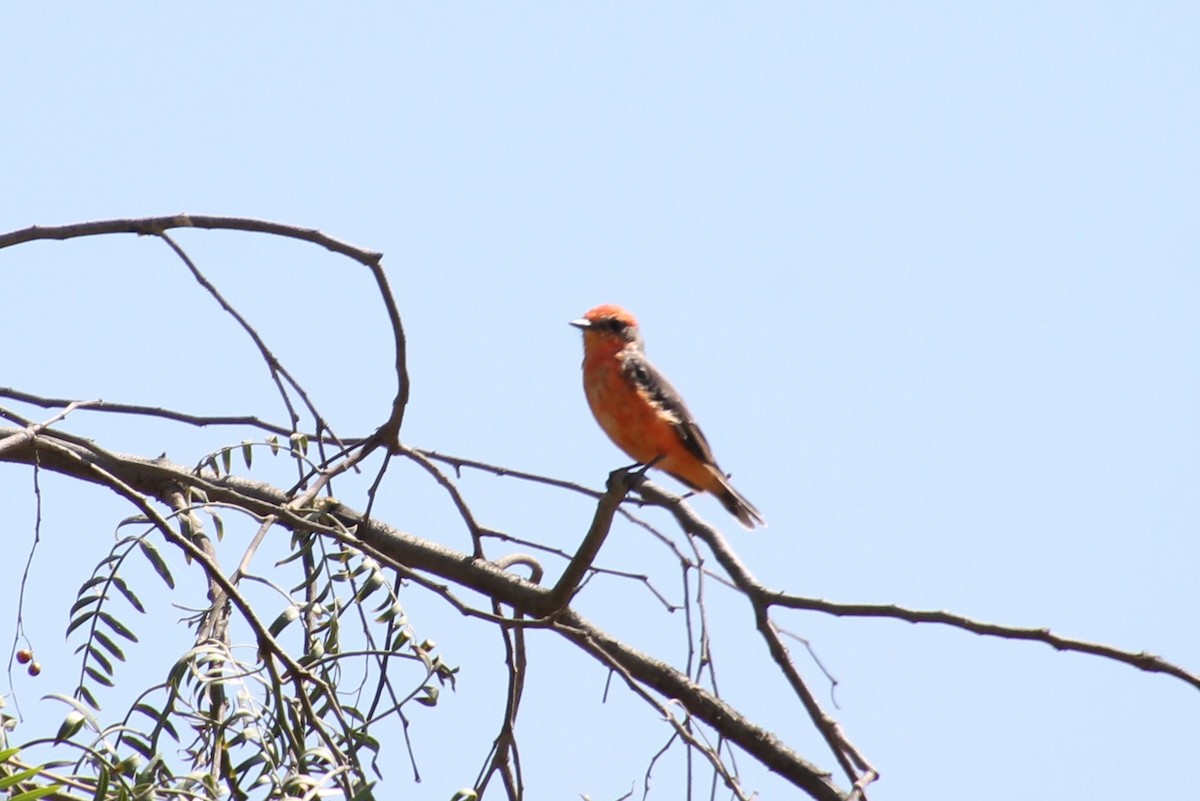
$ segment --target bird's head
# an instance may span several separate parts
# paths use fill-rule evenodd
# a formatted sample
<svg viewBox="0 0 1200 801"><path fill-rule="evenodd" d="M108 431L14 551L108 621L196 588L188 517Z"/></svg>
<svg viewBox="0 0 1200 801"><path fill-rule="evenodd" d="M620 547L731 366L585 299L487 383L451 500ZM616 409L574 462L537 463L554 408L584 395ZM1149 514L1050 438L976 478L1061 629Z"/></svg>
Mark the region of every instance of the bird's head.
<svg viewBox="0 0 1200 801"><path fill-rule="evenodd" d="M619 344L623 346L629 344L640 345L641 339L636 319L630 312L619 306L612 304L602 304L591 309L581 318L570 322L584 332L585 347L589 342Z"/></svg>

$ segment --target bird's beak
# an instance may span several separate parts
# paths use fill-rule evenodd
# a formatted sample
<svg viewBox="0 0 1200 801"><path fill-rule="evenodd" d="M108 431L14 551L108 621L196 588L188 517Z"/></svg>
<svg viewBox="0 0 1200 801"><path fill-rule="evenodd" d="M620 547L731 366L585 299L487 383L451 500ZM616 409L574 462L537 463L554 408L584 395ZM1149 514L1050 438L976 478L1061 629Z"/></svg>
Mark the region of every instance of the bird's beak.
<svg viewBox="0 0 1200 801"><path fill-rule="evenodd" d="M570 325L581 329L586 330L592 327L591 321L582 318L576 320L570 321Z"/></svg>

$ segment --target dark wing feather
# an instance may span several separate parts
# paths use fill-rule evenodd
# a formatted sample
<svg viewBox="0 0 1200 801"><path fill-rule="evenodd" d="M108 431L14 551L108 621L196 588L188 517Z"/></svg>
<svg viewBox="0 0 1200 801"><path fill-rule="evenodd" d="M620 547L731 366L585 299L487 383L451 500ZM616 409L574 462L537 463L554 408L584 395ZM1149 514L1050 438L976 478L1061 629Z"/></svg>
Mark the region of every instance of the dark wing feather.
<svg viewBox="0 0 1200 801"><path fill-rule="evenodd" d="M716 464L712 451L705 437L678 393L664 376L649 361L642 352L635 352L625 357L623 368L626 376L630 378L640 390L646 394L653 404L668 414L674 421L674 426L685 447L699 459L708 464Z"/></svg>

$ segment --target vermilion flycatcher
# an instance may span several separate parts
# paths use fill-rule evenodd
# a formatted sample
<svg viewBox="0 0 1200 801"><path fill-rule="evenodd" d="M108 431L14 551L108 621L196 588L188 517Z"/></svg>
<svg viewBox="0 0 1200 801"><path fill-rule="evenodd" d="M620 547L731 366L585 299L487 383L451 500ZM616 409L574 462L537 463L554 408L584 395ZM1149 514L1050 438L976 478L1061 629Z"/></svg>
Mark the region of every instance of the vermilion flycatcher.
<svg viewBox="0 0 1200 801"><path fill-rule="evenodd" d="M666 379L646 358L636 320L632 314L617 305L606 304L595 307L570 324L583 330L583 384L590 407L597 421L613 442L638 463L651 465L668 473L694 490L712 492L744 527L765 526L765 520L755 507L733 487L718 466L707 441L678 394Z"/></svg>

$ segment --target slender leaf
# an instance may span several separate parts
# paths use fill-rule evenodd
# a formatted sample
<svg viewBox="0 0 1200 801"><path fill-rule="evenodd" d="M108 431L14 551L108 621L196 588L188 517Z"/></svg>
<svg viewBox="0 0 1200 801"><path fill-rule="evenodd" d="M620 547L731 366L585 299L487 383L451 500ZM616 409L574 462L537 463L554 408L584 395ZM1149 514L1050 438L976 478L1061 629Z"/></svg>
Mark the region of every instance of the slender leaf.
<svg viewBox="0 0 1200 801"><path fill-rule="evenodd" d="M111 662L98 647L88 645L88 657L98 663L105 673L111 675L113 672L113 666Z"/></svg>
<svg viewBox="0 0 1200 801"><path fill-rule="evenodd" d="M82 585L80 589L80 594L81 594L91 588L108 580L107 574L101 575L94 576Z"/></svg>
<svg viewBox="0 0 1200 801"><path fill-rule="evenodd" d="M115 632L119 635L133 642L138 642L137 636L129 629L111 614L104 611L98 611L97 616Z"/></svg>
<svg viewBox="0 0 1200 801"><path fill-rule="evenodd" d="M113 681L106 674L93 667L89 666L84 668L84 672L99 684L108 687L113 687L114 685Z"/></svg>
<svg viewBox="0 0 1200 801"><path fill-rule="evenodd" d="M56 700L64 703L70 706L81 715L83 715L94 730L100 731L100 727L97 720L89 709L77 700L71 697L57 693L50 693L41 697L45 700Z"/></svg>
<svg viewBox="0 0 1200 801"><path fill-rule="evenodd" d="M93 638L97 641L119 661L125 662L125 656L122 649L109 637L102 630L96 630L93 634Z"/></svg>
<svg viewBox="0 0 1200 801"><path fill-rule="evenodd" d="M169 717L148 704L144 703L138 703L133 707L133 711L139 712L149 717L155 721L156 725L166 731L175 741L179 740L177 732L170 720Z"/></svg>
<svg viewBox="0 0 1200 801"><path fill-rule="evenodd" d="M34 801L41 798L59 793L63 789L63 785L59 784L54 784L28 791L12 797L9 801Z"/></svg>
<svg viewBox="0 0 1200 801"><path fill-rule="evenodd" d="M56 735L56 739L60 741L68 740L76 734L84 725L86 721L85 716L76 710L73 710L67 714Z"/></svg>
<svg viewBox="0 0 1200 801"><path fill-rule="evenodd" d="M91 691L85 687L81 686L76 691L91 708L97 711L101 711L101 706L99 705Z"/></svg>
<svg viewBox="0 0 1200 801"><path fill-rule="evenodd" d="M107 792L109 784L109 771L101 767L97 780L97 784L95 793L93 797L93 801L104 801L107 797Z"/></svg>
<svg viewBox="0 0 1200 801"><path fill-rule="evenodd" d="M269 630L272 636L276 636L291 623L298 619L300 612L299 608L293 605L285 609L270 625Z"/></svg>
<svg viewBox="0 0 1200 801"><path fill-rule="evenodd" d="M0 778L0 791L35 777L40 773L41 768L31 768L23 771Z"/></svg>
<svg viewBox="0 0 1200 801"><path fill-rule="evenodd" d="M153 755L153 750L149 744L134 736L126 736L123 741L131 748L137 752L146 759L150 759Z"/></svg>
<svg viewBox="0 0 1200 801"><path fill-rule="evenodd" d="M81 597L73 604L68 613L69 616L74 614L81 609L100 600L103 596L94 594Z"/></svg>
<svg viewBox="0 0 1200 801"><path fill-rule="evenodd" d="M113 584L126 599L134 609L140 613L145 614L145 609L139 598L128 586L124 579L118 576L113 576Z"/></svg>
<svg viewBox="0 0 1200 801"><path fill-rule="evenodd" d="M241 776L248 772L249 768L266 762L262 752L257 752L246 760L238 765L233 770L233 774L237 776Z"/></svg>
<svg viewBox="0 0 1200 801"><path fill-rule="evenodd" d="M88 610L70 622L66 631L66 635L70 635L72 631L73 631L88 621L97 614L97 610Z"/></svg>
<svg viewBox="0 0 1200 801"><path fill-rule="evenodd" d="M139 545L143 554L151 564L154 569L158 574L171 589L175 589L175 583L170 571L164 559L154 546L147 539L140 539Z"/></svg>

